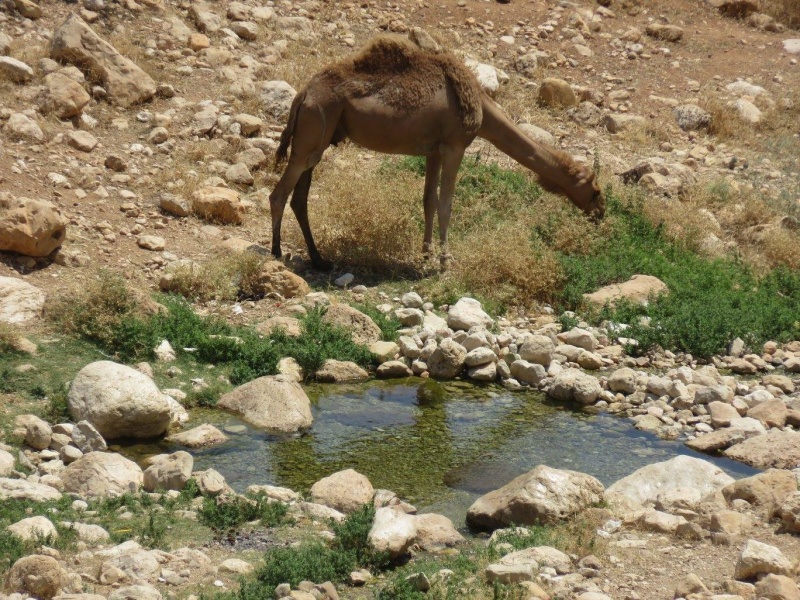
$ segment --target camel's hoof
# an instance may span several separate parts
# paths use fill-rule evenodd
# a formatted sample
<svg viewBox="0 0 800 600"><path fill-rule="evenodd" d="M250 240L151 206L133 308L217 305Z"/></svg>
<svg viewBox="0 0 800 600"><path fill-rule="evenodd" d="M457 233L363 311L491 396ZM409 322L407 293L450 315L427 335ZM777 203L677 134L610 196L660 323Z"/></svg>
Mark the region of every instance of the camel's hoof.
<svg viewBox="0 0 800 600"><path fill-rule="evenodd" d="M317 260L312 260L312 264L315 269L319 271L328 272L332 271L333 267L333 262L328 260L320 259L315 259Z"/></svg>

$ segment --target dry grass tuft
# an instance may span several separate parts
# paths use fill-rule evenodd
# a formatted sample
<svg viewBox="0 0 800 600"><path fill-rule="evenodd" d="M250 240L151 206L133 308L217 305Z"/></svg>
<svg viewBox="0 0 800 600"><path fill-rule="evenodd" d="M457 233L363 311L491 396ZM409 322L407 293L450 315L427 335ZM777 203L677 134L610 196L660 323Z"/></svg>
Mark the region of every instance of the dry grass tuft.
<svg viewBox="0 0 800 600"><path fill-rule="evenodd" d="M17 348L18 344L19 334L13 326L7 323L0 321L0 354L13 351Z"/></svg>
<svg viewBox="0 0 800 600"><path fill-rule="evenodd" d="M641 150L650 149L656 149L661 143L672 140L673 134L668 124L664 121L649 120L641 125L627 128L618 134L617 137L620 142L628 147L634 147Z"/></svg>
<svg viewBox="0 0 800 600"><path fill-rule="evenodd" d="M678 244L695 252L702 252L704 241L712 234L721 239L725 237L713 213L701 203L694 201L665 200L658 198L647 200L644 205L645 216L652 222L662 226L667 237Z"/></svg>
<svg viewBox="0 0 800 600"><path fill-rule="evenodd" d="M359 149L353 145L331 153L332 160L325 161L315 173L320 175L312 188L309 204L310 219L317 243L323 255L339 263L370 269L387 269L392 272L405 271L420 263L423 230L422 183L409 173L387 173L378 168L375 159L365 163L358 157Z"/></svg>
<svg viewBox="0 0 800 600"><path fill-rule="evenodd" d="M753 126L743 121L738 115L735 108L728 106L727 102L719 98L714 97L704 99L700 104L711 116L711 123L709 132L721 140L742 139L752 139L755 133Z"/></svg>
<svg viewBox="0 0 800 600"><path fill-rule="evenodd" d="M49 57L50 53L48 44L32 44L30 39L17 38L12 42L9 53L10 56L24 62L35 69L39 61L44 58Z"/></svg>
<svg viewBox="0 0 800 600"><path fill-rule="evenodd" d="M457 280L459 287L491 298L496 302L515 305L527 305L539 299L559 283L560 269L555 253L542 245L537 248L531 243L530 229L521 223L510 220L498 224L495 228L475 230L468 235L452 241L451 250L456 259L451 268L453 279Z"/></svg>
<svg viewBox="0 0 800 600"><path fill-rule="evenodd" d="M789 27L796 28L800 28L800 0L762 0L760 10L774 18L779 22Z"/></svg>
<svg viewBox="0 0 800 600"><path fill-rule="evenodd" d="M176 161L167 168L159 170L153 177L153 183L154 189L160 192L165 191L185 198L189 200L200 185L203 178L199 170L201 166L182 157L176 157Z"/></svg>
<svg viewBox="0 0 800 600"><path fill-rule="evenodd" d="M775 227L768 230L762 238L760 246L760 249L769 265L773 267L783 266L793 270L800 269L800 254L797 250L800 246L800 233L796 231Z"/></svg>
<svg viewBox="0 0 800 600"><path fill-rule="evenodd" d="M233 301L240 297L255 297L255 283L257 277L268 258L252 252L226 254L213 259L204 264L190 264L180 265L170 270L169 291L180 294L190 300L203 302L212 301Z"/></svg>
<svg viewBox="0 0 800 600"><path fill-rule="evenodd" d="M144 317L157 313L163 308L144 293L128 286L123 277L106 270L100 270L93 275L79 293L66 295L48 302L45 306L45 313L48 319L58 324L65 331L108 343L113 343L116 329L123 319L131 317Z"/></svg>

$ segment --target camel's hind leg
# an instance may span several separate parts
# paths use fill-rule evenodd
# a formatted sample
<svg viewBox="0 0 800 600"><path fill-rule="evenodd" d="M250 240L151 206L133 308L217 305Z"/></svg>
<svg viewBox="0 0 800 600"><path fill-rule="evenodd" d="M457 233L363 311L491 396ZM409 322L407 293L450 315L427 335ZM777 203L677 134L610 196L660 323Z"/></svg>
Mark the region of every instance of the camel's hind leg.
<svg viewBox="0 0 800 600"><path fill-rule="evenodd" d="M305 240L313 266L319 270L326 271L330 271L333 266L332 262L323 259L320 254L315 244L308 219L308 198L314 166L303 173L295 187L291 201L291 206L297 219Z"/></svg>
<svg viewBox="0 0 800 600"><path fill-rule="evenodd" d="M284 209L290 194L294 193L297 199L292 201L293 210L298 217L314 266L319 268L326 266L313 242L307 216L307 198L311 180L311 171L321 159L323 153L330 144L336 131L341 113L341 108L333 106L328 107L304 103L299 109L294 133L292 139L291 154L285 171L270 196L270 206L272 222L272 254L277 258L281 258L281 228Z"/></svg>
<svg viewBox="0 0 800 600"><path fill-rule="evenodd" d="M423 244L423 253L427 259L432 251L432 242L434 222L434 218L437 212L439 197L438 189L439 185L442 162L442 157L439 153L426 156L426 165L425 182L423 200L424 208L425 228Z"/></svg>
<svg viewBox="0 0 800 600"><path fill-rule="evenodd" d="M294 152L284 173L270 195L270 207L272 226L272 236L271 253L276 258L282 257L281 242L281 228L284 209L288 198L297 185L300 179L307 170L305 165L294 159Z"/></svg>

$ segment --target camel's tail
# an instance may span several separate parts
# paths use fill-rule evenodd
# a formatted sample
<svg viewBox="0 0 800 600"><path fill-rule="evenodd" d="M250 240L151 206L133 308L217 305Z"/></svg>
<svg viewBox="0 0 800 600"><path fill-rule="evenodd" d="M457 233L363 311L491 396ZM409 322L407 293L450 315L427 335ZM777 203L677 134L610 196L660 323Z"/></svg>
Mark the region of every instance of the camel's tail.
<svg viewBox="0 0 800 600"><path fill-rule="evenodd" d="M275 159L275 167L276 169L286 161L287 156L294 134L296 126L298 112L306 96L306 90L297 93L293 101L291 107L287 124L282 133L280 139L279 146L276 152Z"/></svg>

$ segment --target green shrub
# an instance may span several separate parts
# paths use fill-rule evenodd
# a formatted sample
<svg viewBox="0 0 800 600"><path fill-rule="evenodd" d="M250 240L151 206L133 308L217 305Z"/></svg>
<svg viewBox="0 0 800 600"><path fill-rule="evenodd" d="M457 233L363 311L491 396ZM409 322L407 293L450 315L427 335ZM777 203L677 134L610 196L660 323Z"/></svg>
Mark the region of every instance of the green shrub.
<svg viewBox="0 0 800 600"><path fill-rule="evenodd" d="M52 390L46 394L47 401L47 405L43 415L44 419L52 423L60 423L70 421L72 417L69 411L67 400L67 392L62 386L60 389Z"/></svg>
<svg viewBox="0 0 800 600"><path fill-rule="evenodd" d="M223 389L219 386L211 385L200 389L189 392L183 402L183 407L188 408L200 407L207 408L212 408L216 406Z"/></svg>
<svg viewBox="0 0 800 600"><path fill-rule="evenodd" d="M376 510L374 504L368 503L351 513L341 523L331 522L331 526L335 535L332 545L334 549L352 556L355 564L365 567L380 569L386 568L390 561L388 553L380 553L375 551L368 542L368 534L372 527Z"/></svg>
<svg viewBox="0 0 800 600"><path fill-rule="evenodd" d="M341 582L357 567L352 554L333 549L320 542L308 542L296 547L270 549L265 555L264 563L257 570L255 580L243 583L238 596L242 600L256 600L264 598L271 598L275 587L282 583L288 583L294 587L304 580L319 582L328 581Z"/></svg>
<svg viewBox="0 0 800 600"><path fill-rule="evenodd" d="M263 494L252 498L245 498L238 496L215 498L208 497L204 499L202 507L199 512L200 521L218 533L223 533L237 529L243 524L251 521L260 520L262 524L268 527L274 527L286 522L286 515L289 507L281 502L269 501Z"/></svg>
<svg viewBox="0 0 800 600"><path fill-rule="evenodd" d="M272 337L276 345L281 348L283 356L290 356L296 359L302 368L306 378L312 378L326 360L330 358L345 361L352 361L362 366L370 365L373 357L367 348L353 342L348 331L343 328L331 325L323 321L326 310L324 307L314 307L301 319L301 336L293 338L280 331L276 332Z"/></svg>
<svg viewBox="0 0 800 600"><path fill-rule="evenodd" d="M545 526L538 526L516 527L513 526L498 533L490 546L490 555L499 556L506 553L505 550L501 553L495 550L499 544L510 544L514 551L539 546L553 546L557 547L559 544L559 537L558 533L554 528Z"/></svg>
<svg viewBox="0 0 800 600"><path fill-rule="evenodd" d="M12 534L6 529L7 525L4 521L3 525L0 529L0 572L6 572L20 558L29 553L29 549L24 542Z"/></svg>
<svg viewBox="0 0 800 600"><path fill-rule="evenodd" d="M429 597L426 594L415 589L410 582L406 580L407 575L405 573L392 579L388 585L377 591L375 596L376 600L425 600Z"/></svg>
<svg viewBox="0 0 800 600"><path fill-rule="evenodd" d="M609 283L625 281L636 273L657 276L669 287L669 293L651 301L648 306L622 305L614 309L606 308L595 315L595 322L605 319L630 325L624 335L640 342L632 351L645 352L655 347L687 352L703 359L723 351L736 336L755 346L768 340L783 341L800 338L800 272L779 268L759 277L746 266L733 260L707 260L668 240L660 227L652 224L643 216L640 203L633 201L625 202L612 195L608 207L608 217L612 222L612 234L591 254L560 257L566 282L553 301L565 310L580 307L582 295ZM649 316L649 323L640 318Z"/></svg>

